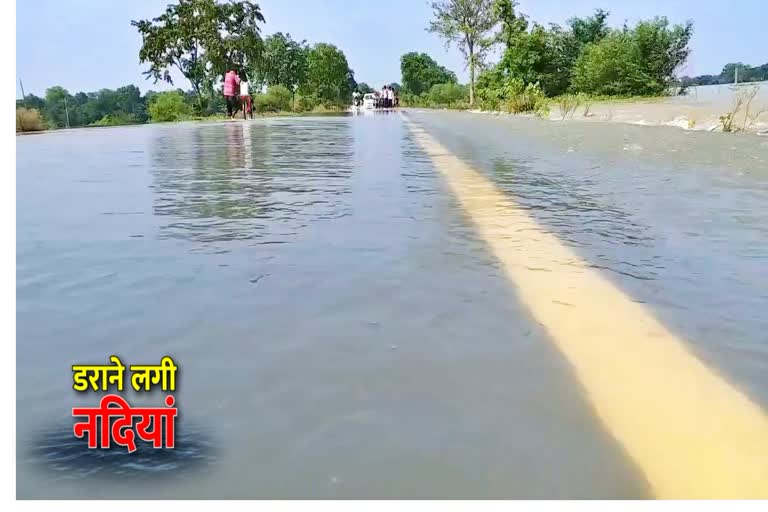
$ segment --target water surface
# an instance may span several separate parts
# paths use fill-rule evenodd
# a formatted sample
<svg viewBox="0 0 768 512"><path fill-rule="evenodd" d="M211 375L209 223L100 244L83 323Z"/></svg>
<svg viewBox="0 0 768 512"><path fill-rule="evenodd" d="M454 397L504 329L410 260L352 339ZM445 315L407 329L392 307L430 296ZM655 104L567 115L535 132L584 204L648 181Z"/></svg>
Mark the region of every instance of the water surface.
<svg viewBox="0 0 768 512"><path fill-rule="evenodd" d="M397 114L80 130L17 138L17 489L18 497L91 498L474 497L648 497L645 478L595 418L570 367L516 297L514 283L509 282ZM688 341L696 354L763 405L768 404L768 273L768 143L764 139L631 126L559 124L534 120L413 111L408 115L459 156L487 175L545 226ZM104 362L114 352L129 364L153 362L170 353L179 365L180 451L131 459L116 454L97 460L67 435L72 405L97 402L72 392L70 364Z"/></svg>

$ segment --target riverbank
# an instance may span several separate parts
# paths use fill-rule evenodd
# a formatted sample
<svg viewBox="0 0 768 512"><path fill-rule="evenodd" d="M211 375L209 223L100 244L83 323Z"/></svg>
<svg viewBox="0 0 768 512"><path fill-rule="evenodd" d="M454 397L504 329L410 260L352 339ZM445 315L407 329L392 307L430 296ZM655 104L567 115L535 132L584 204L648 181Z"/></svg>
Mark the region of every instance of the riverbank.
<svg viewBox="0 0 768 512"><path fill-rule="evenodd" d="M542 117L553 121L608 122L655 126L671 126L689 130L742 132L768 136L768 82L748 84L735 89L727 85L723 85L692 87L687 95L656 98L604 99L584 102L573 110L566 112L559 106L557 98L551 100L549 113ZM491 112L475 109L470 112L498 115L505 114L501 112ZM749 97L754 87L756 91L750 102Z"/></svg>

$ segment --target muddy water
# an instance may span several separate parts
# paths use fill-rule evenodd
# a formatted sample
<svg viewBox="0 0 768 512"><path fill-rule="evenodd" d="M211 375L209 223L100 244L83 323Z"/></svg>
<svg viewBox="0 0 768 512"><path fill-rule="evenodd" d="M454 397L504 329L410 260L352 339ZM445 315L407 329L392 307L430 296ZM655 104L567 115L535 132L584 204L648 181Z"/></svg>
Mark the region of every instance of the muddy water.
<svg viewBox="0 0 768 512"><path fill-rule="evenodd" d="M645 474L596 416L570 363L555 347L428 157L398 114L350 117L275 119L244 123L175 125L64 132L17 139L17 491L19 497L255 498L278 497L647 497L652 493ZM666 327L679 334L699 357L763 407L768 403L767 293L768 146L764 139L678 132L664 128L564 125L521 119L500 120L473 115L412 112L408 116L458 157L470 163L622 291L646 305ZM79 396L70 389L72 363L99 363L115 352L130 365L156 361L168 353L179 363L179 450L128 457L119 452L95 455L68 434L73 404L95 405L95 396Z"/></svg>

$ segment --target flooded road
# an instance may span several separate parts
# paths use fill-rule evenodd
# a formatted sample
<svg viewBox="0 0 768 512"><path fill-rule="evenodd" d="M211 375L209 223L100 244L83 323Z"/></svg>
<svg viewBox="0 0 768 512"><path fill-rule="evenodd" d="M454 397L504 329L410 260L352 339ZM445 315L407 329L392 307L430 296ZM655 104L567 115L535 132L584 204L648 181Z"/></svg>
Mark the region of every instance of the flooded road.
<svg viewBox="0 0 768 512"><path fill-rule="evenodd" d="M658 496L656 476L603 415L577 361L557 343L557 334L527 298L541 280L517 281L462 190L493 189L502 230L510 207L523 212L538 228L681 340L697 360L747 398L761 430L768 389L768 139L636 126L561 124L529 119L418 111L406 114L268 119L245 123L190 124L73 131L17 138L17 497L94 498L421 498L629 498ZM170 353L179 366L179 450L173 455L96 459L71 435L71 406L95 403L93 396L78 396L71 388L73 363L103 364L111 353L134 365L153 362ZM461 189L440 163L441 155L452 154L487 184ZM505 235L509 244L543 237L523 231ZM552 271L536 262L531 273ZM649 390L658 380L649 372Z"/></svg>

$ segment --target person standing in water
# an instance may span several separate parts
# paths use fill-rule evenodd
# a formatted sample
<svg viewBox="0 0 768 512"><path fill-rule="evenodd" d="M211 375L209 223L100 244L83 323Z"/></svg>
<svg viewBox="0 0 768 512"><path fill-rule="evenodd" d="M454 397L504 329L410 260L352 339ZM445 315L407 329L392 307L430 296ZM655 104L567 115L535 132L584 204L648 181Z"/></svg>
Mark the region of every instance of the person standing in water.
<svg viewBox="0 0 768 512"><path fill-rule="evenodd" d="M249 93L249 84L247 78L240 81L240 99L244 115L244 119L253 118L253 114L251 97Z"/></svg>
<svg viewBox="0 0 768 512"><path fill-rule="evenodd" d="M227 112L230 119L233 120L238 110L238 96L240 79L233 65L225 75L224 80L223 92L226 102Z"/></svg>

